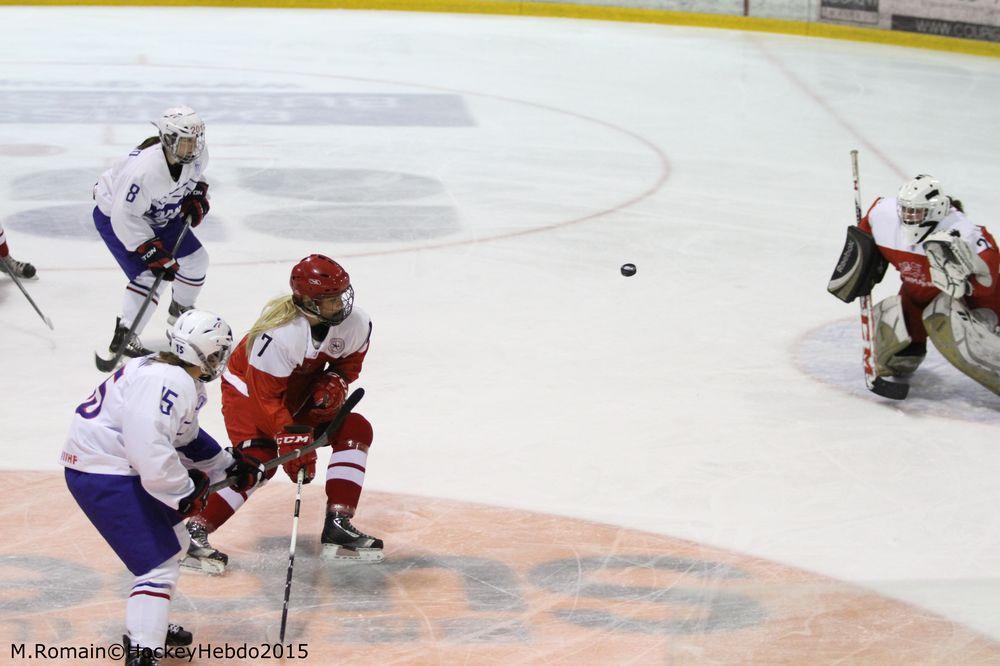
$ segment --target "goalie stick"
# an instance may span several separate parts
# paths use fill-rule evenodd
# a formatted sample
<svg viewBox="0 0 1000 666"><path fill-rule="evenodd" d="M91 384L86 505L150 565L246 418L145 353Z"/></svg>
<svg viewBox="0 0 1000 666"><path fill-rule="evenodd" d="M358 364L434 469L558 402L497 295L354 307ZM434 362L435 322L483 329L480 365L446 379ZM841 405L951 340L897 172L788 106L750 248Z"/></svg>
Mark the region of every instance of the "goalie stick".
<svg viewBox="0 0 1000 666"><path fill-rule="evenodd" d="M262 471L268 471L310 452L327 445L330 437L338 431L349 414L364 396L364 388L358 388L350 394L322 435L312 443L271 460L261 466ZM223 480L209 486L209 493L215 493L230 486L237 481L237 477L228 477Z"/></svg>
<svg viewBox="0 0 1000 666"><path fill-rule="evenodd" d="M145 298L126 335L120 349L109 359L105 359L99 354L95 352L95 365L100 372L107 373L116 369L120 362L128 342L132 337L139 323L143 317L164 278L165 272L161 272L155 278L153 284ZM192 224L192 217L188 215L170 254L175 255Z"/></svg>
<svg viewBox="0 0 1000 666"><path fill-rule="evenodd" d="M50 318L43 313L27 291L23 285L15 270L13 265L7 257L2 257L0 261L3 261L9 275L25 297L50 330L55 330Z"/></svg>
<svg viewBox="0 0 1000 666"><path fill-rule="evenodd" d="M903 400L908 396L909 384L888 381L876 374L877 366L874 345L875 324L873 314L871 297L870 292L860 298L860 315L862 327L863 355L863 363L867 388L877 395L894 400ZM852 149L851 154L855 204L856 221L859 227L862 219L859 183L858 151Z"/></svg>

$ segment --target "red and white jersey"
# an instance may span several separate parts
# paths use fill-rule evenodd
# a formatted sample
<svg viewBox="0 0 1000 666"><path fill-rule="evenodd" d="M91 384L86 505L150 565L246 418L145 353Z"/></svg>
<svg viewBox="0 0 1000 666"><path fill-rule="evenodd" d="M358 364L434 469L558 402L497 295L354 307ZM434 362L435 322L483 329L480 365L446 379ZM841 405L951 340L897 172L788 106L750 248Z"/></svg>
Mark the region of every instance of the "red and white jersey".
<svg viewBox="0 0 1000 666"><path fill-rule="evenodd" d="M294 420L293 416L306 400L314 380L325 371L332 370L342 375L348 383L356 380L360 374L363 361L368 349L372 325L369 315L355 306L350 315L338 325L330 326L322 342L314 340L309 323L302 314L288 323L257 335L248 354L245 336L235 349L223 374L223 412L231 441L235 444L254 438L272 439Z"/></svg>
<svg viewBox="0 0 1000 666"><path fill-rule="evenodd" d="M882 255L898 270L903 283L901 293L916 306L925 306L940 292L931 281L929 262L922 244L912 245L898 217L896 198L878 198L861 221L860 228L871 233ZM973 299L981 299L992 296L996 289L1000 259L994 239L984 227L972 224L962 213L953 207L947 216L936 225L934 232L957 230L962 238L985 262L990 270L993 281L989 287L985 287L973 278Z"/></svg>

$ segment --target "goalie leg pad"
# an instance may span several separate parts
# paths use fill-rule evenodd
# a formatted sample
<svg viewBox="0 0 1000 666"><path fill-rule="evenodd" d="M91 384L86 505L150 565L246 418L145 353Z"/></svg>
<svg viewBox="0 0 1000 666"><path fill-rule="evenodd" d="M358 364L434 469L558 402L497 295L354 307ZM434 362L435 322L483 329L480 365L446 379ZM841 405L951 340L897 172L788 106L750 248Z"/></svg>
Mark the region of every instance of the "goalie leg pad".
<svg viewBox="0 0 1000 666"><path fill-rule="evenodd" d="M970 311L961 301L941 293L924 310L923 319L928 336L944 357L959 370L995 394L1000 395L1000 338L995 331L995 316L991 311Z"/></svg>
<svg viewBox="0 0 1000 666"><path fill-rule="evenodd" d="M875 357L877 361L876 369L878 376L907 376L912 374L923 360L926 352L925 347L914 345L906 326L901 296L897 294L880 301L872 308L875 325Z"/></svg>

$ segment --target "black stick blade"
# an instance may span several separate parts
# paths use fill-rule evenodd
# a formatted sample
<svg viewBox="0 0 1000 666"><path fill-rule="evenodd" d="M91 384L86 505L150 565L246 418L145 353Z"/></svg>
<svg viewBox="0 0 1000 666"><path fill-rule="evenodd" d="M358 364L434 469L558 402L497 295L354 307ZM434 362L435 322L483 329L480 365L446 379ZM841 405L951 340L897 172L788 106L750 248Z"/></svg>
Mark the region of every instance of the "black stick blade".
<svg viewBox="0 0 1000 666"><path fill-rule="evenodd" d="M904 383L886 381L882 377L877 377L874 381L871 391L880 396L894 400L902 400L907 397L910 386Z"/></svg>
<svg viewBox="0 0 1000 666"><path fill-rule="evenodd" d="M114 371L117 367L122 356L114 356L109 359L105 359L95 352L95 365L100 372L107 373Z"/></svg>

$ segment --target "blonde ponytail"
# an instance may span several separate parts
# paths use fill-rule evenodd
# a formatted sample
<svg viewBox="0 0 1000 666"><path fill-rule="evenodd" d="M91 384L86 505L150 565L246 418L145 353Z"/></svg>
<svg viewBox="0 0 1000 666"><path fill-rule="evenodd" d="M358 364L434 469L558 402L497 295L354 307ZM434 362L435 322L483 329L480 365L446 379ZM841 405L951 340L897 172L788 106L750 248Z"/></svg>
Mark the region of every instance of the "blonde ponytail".
<svg viewBox="0 0 1000 666"><path fill-rule="evenodd" d="M301 312L294 303L290 294L272 299L265 305L260 316L248 332L246 336L246 350L249 355L258 336L265 331L280 327L294 320Z"/></svg>

